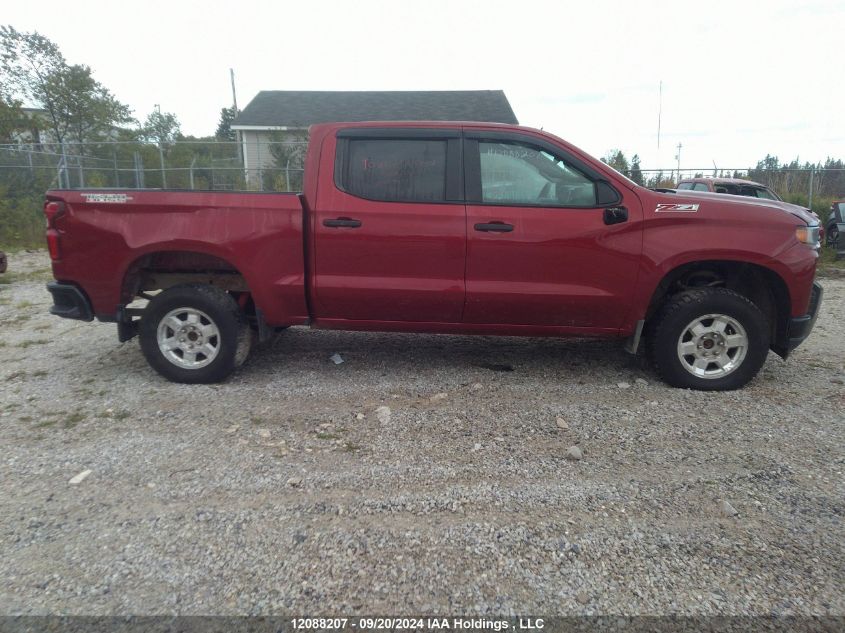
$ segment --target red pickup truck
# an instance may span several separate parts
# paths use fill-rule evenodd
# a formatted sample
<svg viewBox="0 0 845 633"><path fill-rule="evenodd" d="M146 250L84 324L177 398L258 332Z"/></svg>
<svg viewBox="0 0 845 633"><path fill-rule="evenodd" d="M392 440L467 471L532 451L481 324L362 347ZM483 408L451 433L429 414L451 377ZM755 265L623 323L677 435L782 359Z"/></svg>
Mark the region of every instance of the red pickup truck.
<svg viewBox="0 0 845 633"><path fill-rule="evenodd" d="M689 191L653 191L639 186L565 141L545 132L518 126L460 122L369 122L322 124L311 127L302 194L144 190L53 190L46 194L47 239L54 272L52 313L63 317L116 322L121 342L139 334L141 348L152 367L169 380L198 384L222 380L246 359L252 341L292 324L334 329L443 333L626 338L629 352L636 353L642 341L660 377L673 386L710 390L737 389L754 377L771 349L784 358L811 333L821 299L821 288L814 280L819 244L817 222L799 207L780 202Z"/></svg>

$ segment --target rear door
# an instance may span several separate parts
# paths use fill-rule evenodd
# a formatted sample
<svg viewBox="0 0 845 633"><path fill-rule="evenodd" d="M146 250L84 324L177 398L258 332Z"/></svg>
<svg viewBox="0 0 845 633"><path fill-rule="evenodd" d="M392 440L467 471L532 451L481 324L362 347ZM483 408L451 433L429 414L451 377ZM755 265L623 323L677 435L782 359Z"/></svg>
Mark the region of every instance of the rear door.
<svg viewBox="0 0 845 633"><path fill-rule="evenodd" d="M464 303L464 278L466 234L460 131L455 129L349 128L325 140L320 169L320 186L313 224L315 250L313 299L318 319L430 322L460 322Z"/></svg>
<svg viewBox="0 0 845 633"><path fill-rule="evenodd" d="M628 188L613 188L601 174L567 151L543 139L522 133L466 131L465 153L467 207L467 257L465 322L554 326L594 329L618 329L629 307L636 280L642 246L642 208L638 197Z"/></svg>

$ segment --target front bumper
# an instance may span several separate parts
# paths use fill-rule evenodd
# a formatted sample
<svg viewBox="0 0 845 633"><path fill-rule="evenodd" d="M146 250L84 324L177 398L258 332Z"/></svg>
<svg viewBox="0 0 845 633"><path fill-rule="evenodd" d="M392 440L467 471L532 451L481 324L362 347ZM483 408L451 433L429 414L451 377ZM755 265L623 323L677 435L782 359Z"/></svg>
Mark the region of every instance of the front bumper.
<svg viewBox="0 0 845 633"><path fill-rule="evenodd" d="M53 296L54 305L50 309L50 313L61 317L86 321L91 321L95 318L93 312L90 302L83 292L75 285L56 282L51 282L47 284L47 289Z"/></svg>
<svg viewBox="0 0 845 633"><path fill-rule="evenodd" d="M823 295L823 290L821 286L818 282L814 282L811 294L808 313L799 317L793 317L789 323L787 347L787 352L792 350L799 346L810 334L813 328L817 318Z"/></svg>

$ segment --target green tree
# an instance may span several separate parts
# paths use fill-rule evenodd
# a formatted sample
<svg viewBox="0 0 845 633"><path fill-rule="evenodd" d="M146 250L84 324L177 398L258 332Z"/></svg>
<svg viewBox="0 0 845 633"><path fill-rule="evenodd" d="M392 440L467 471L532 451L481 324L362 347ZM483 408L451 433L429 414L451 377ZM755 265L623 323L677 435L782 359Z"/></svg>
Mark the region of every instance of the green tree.
<svg viewBox="0 0 845 633"><path fill-rule="evenodd" d="M63 68L49 77L45 84L45 92L57 105L58 116L53 120L51 131L55 133L57 140L72 140L80 143L101 139L117 126L132 121L130 108L119 101L101 84L94 79L88 66L82 65L71 65Z"/></svg>
<svg viewBox="0 0 845 633"><path fill-rule="evenodd" d="M7 143L12 142L12 134L21 128L25 118L20 106L20 102L0 93L0 143Z"/></svg>
<svg viewBox="0 0 845 633"><path fill-rule="evenodd" d="M624 154L621 150L615 149L608 152L601 160L617 171L626 176L630 177L630 169L628 161Z"/></svg>
<svg viewBox="0 0 845 633"><path fill-rule="evenodd" d="M148 115L141 129L140 135L143 139L164 147L181 137L181 130L179 121L175 114L161 111L158 105L155 110Z"/></svg>
<svg viewBox="0 0 845 633"><path fill-rule="evenodd" d="M644 179L643 174L641 170L640 159L638 155L634 154L631 160L630 171L629 177L635 182L640 185L644 185Z"/></svg>
<svg viewBox="0 0 845 633"><path fill-rule="evenodd" d="M231 125L236 116L236 114L234 106L230 108L222 108L221 110L220 119L215 136L218 140L225 141L235 141L238 139L235 131L231 129Z"/></svg>
<svg viewBox="0 0 845 633"><path fill-rule="evenodd" d="M6 86L12 97L31 103L45 111L44 129L52 133L54 142L61 143L67 140L84 141L98 140L106 132L131 120L129 108L120 102L101 84L94 79L90 67L83 65L69 65L56 44L37 32L20 32L10 26L0 26L0 83Z"/></svg>

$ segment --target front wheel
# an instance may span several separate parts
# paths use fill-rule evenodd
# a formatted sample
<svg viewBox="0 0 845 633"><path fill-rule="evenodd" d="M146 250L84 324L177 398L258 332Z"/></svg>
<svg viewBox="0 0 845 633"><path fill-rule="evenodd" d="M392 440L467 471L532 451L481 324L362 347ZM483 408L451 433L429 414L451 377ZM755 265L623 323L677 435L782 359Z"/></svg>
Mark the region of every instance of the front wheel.
<svg viewBox="0 0 845 633"><path fill-rule="evenodd" d="M245 361L250 349L251 336L246 318L235 300L221 289L206 284L185 284L166 289L151 300L140 323L139 334L141 349L152 368L170 381L185 383L213 383L223 380Z"/></svg>
<svg viewBox="0 0 845 633"><path fill-rule="evenodd" d="M827 244L833 247L837 247L840 237L839 231L837 226L833 225L827 233Z"/></svg>
<svg viewBox="0 0 845 633"><path fill-rule="evenodd" d="M670 298L654 319L648 333L647 350L656 370L664 380L672 386L702 390L730 390L742 387L756 375L766 359L769 346L769 326L767 320L758 307L744 296L723 288L703 288L684 292Z"/></svg>

